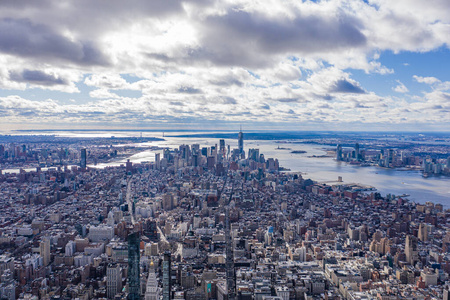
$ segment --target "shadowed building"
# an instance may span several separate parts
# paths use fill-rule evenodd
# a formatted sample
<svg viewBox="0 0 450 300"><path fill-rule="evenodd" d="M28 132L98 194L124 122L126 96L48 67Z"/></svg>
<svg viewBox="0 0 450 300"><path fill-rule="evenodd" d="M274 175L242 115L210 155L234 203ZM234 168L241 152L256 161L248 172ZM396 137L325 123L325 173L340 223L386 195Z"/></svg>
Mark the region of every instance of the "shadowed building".
<svg viewBox="0 0 450 300"><path fill-rule="evenodd" d="M87 152L85 148L83 149L81 149L81 155L80 166L83 170L86 169L87 163Z"/></svg>
<svg viewBox="0 0 450 300"><path fill-rule="evenodd" d="M170 300L172 299L171 294L171 253L168 251L164 253L163 268L163 300Z"/></svg>
<svg viewBox="0 0 450 300"><path fill-rule="evenodd" d="M140 254L140 239L138 234L139 233L135 232L128 235L128 262L129 266L128 272L129 292L128 299L133 300L140 299Z"/></svg>

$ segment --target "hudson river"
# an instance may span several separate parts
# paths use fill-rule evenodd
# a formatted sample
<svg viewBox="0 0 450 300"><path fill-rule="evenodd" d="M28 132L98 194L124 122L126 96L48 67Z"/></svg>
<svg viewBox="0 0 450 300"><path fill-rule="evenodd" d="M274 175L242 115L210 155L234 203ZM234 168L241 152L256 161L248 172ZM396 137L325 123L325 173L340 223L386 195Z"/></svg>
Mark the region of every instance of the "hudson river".
<svg viewBox="0 0 450 300"><path fill-rule="evenodd" d="M375 187L382 195L391 194L397 195L408 194L410 200L422 203L429 201L443 204L446 208L450 208L450 177L436 177L422 178L420 171L405 171L375 167L363 167L335 161L332 157L310 157L314 155L319 156L328 154L323 150L332 147L300 143L283 143L292 141L258 140L244 140L244 148L248 154L248 148L259 148L261 153L267 158L277 158L281 166L287 168L294 172L301 172L304 178L309 178L315 181L333 184L341 175L344 183L360 183ZM174 148L182 144L208 146L219 144L219 138L177 137L171 137L166 134L163 141L153 142L145 144ZM154 161L154 152L144 151L130 157L132 162L149 161ZM225 139L226 144L230 144L231 149L237 148L237 140ZM160 133L145 133L149 136L163 137ZM290 152L296 150L305 150L305 154L295 154ZM118 161L107 165L119 165ZM281 148L290 148L290 150L278 149L278 145ZM170 133L171 136L177 133Z"/></svg>
<svg viewBox="0 0 450 300"><path fill-rule="evenodd" d="M267 158L277 158L281 166L289 169L294 172L301 172L304 178L309 178L315 181L333 184L341 175L344 183L360 183L375 187L382 195L391 194L397 195L408 194L410 200L421 203L428 201L443 204L446 208L450 208L450 177L436 177L422 178L420 171L405 171L375 167L363 167L335 161L332 157L310 157L314 155L319 156L328 154L324 149L331 149L331 147L311 144L297 143L289 143L296 141L254 140L244 140L244 148L247 154L249 148L259 148L261 153ZM178 135L172 132L164 136L165 141L158 141L141 144L145 146L151 145L155 146L175 148L182 144L208 146L219 144L219 138L179 137L172 137L167 135ZM55 131L50 134L74 137L78 136L105 137L113 135L118 136L139 136L138 132L82 132L61 132ZM150 151L146 150L129 157L131 161L137 163L143 161L154 161L155 153L160 151ZM119 165L124 163L127 159L94 166L99 167ZM237 148L237 139L225 139L226 144L230 144L231 149ZM162 132L144 132L144 136L162 137ZM299 154L290 153L295 150L303 150L307 153ZM186 135L190 133L184 132L180 134ZM290 148L290 150L277 148L283 148Z"/></svg>

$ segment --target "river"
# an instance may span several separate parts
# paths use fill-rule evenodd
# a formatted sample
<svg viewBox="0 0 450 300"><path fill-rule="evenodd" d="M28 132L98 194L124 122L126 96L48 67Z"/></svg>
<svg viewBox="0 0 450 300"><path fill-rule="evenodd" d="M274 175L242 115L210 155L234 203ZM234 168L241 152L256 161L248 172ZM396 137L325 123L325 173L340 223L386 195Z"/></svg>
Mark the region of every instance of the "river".
<svg viewBox="0 0 450 300"><path fill-rule="evenodd" d="M264 155L266 159L271 157L279 160L280 166L288 168L294 172L302 172L304 177L320 182L330 182L337 181L338 176L342 176L343 183L359 183L374 186L382 195L391 194L399 195L406 194L410 195L409 199L416 202L423 203L430 201L441 204L450 209L450 177L436 177L422 178L420 171L406 171L395 169L388 169L376 167L363 167L335 161L332 157L310 157L314 155L319 156L327 154L325 149L329 147L319 145L302 143L290 143L291 141L280 141L288 143L280 143L274 140L245 140L244 147L247 152L249 148L259 148ZM157 141L140 144L146 146L150 145L164 147L175 148L183 144L200 144L200 146L211 146L219 143L219 138L179 137L173 137L178 134L173 132L164 136L165 141ZM162 152L145 150L129 157L130 161L137 163L143 161L154 161L155 153ZM107 166L116 166L124 163L126 159L103 164L99 164L91 167L101 168ZM145 136L163 137L163 132L145 132ZM124 136L136 136L138 133L112 133L108 132L109 135ZM237 140L225 139L226 144L230 144L231 148L237 148ZM69 136L77 136L77 133L64 132L60 135ZM290 153L295 150L303 150L307 153L298 154ZM104 136L105 132L90 133L94 136ZM291 149L277 149L278 147ZM183 135L188 134L183 131Z"/></svg>

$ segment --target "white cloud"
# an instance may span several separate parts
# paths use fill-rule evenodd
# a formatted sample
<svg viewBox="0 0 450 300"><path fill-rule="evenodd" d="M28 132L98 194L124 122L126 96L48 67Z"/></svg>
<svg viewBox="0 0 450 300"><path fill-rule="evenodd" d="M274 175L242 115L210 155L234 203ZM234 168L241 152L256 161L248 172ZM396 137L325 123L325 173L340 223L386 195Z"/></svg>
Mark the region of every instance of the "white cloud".
<svg viewBox="0 0 450 300"><path fill-rule="evenodd" d="M413 77L417 82L421 83L425 83L429 85L432 85L436 83L440 83L441 81L438 79L434 77L423 77L415 75Z"/></svg>
<svg viewBox="0 0 450 300"><path fill-rule="evenodd" d="M123 117L127 123L176 120L216 120L233 121L269 118L275 122L302 121L336 122L342 119L365 122L400 122L394 113L411 104L411 111L403 113L420 122L430 122L436 115L445 120L445 101L450 83L431 77L413 76L416 82L430 85L432 92L421 95L401 95L405 98L380 97L355 80L349 69L395 76L394 70L382 65L379 54L387 50L397 53L403 51L423 52L450 44L450 28L449 1L435 0L432 5L418 0L371 0L367 2L347 0L319 1L264 0L192 1L136 1L130 4L114 0L105 5L95 1L61 1L44 0L38 4L4 0L0 5L0 88L10 91L21 90L21 95L33 88L77 94L88 86L84 103L62 105L50 100L34 101L10 96L1 98L0 112L12 120L57 120L118 122ZM142 92L142 96L135 98L120 96L124 90ZM404 94L409 92L404 84L399 81L392 91ZM420 107L428 109L419 115Z"/></svg>
<svg viewBox="0 0 450 300"><path fill-rule="evenodd" d="M401 82L398 79L397 81L398 85L394 87L393 88L394 91L398 93L405 93L409 92L408 88Z"/></svg>

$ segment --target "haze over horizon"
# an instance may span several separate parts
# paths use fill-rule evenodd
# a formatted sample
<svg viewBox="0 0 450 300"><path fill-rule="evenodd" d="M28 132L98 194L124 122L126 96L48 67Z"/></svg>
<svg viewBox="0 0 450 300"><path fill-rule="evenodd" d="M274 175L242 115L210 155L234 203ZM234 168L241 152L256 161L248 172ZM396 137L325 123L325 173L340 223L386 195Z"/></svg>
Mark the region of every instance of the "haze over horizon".
<svg viewBox="0 0 450 300"><path fill-rule="evenodd" d="M187 129L238 130L240 123L248 130L383 131L450 131L450 13L450 2L445 0L422 1L407 0L253 1L247 0L213 1L194 0L178 1L157 0L149 1L138 0L125 4L117 0L105 2L91 1L63 1L47 0L35 2L9 0L0 2L0 132L21 129Z"/></svg>

